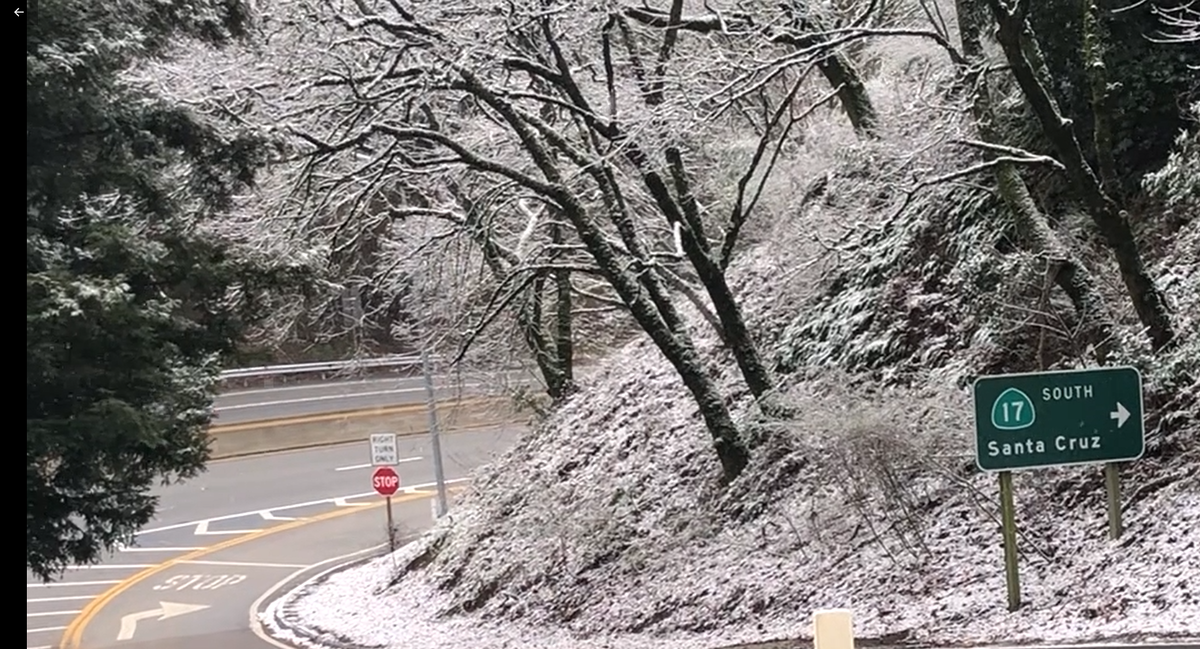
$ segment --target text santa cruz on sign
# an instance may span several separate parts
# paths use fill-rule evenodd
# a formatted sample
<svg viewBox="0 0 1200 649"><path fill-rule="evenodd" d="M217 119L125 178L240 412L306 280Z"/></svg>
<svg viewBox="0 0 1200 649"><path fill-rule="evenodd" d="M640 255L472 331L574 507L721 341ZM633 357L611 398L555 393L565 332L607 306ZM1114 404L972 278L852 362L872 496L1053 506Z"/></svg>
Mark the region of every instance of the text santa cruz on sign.
<svg viewBox="0 0 1200 649"><path fill-rule="evenodd" d="M1056 466L1126 461L1140 458L1144 450L1144 432L1141 375L1135 367L1113 367L1078 370L987 376L978 378L973 387L976 437L976 463L983 471L1001 471Z"/></svg>

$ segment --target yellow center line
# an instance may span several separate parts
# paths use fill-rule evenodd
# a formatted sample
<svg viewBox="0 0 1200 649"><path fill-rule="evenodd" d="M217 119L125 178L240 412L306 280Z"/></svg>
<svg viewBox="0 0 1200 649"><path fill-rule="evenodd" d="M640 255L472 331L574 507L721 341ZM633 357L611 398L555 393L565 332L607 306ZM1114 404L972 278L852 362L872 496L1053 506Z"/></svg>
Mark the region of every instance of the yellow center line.
<svg viewBox="0 0 1200 649"><path fill-rule="evenodd" d="M197 559L236 546L274 534L316 523L383 506L387 501L382 500L363 506L349 507L311 516L253 532L178 556L145 569L113 586L88 603L66 628L59 649L80 649L84 631L104 607L117 597L143 581L178 564ZM436 495L431 491L418 491L391 498L395 504L427 498Z"/></svg>
<svg viewBox="0 0 1200 649"><path fill-rule="evenodd" d="M424 411L428 406L424 403L394 405L360 409L332 411L307 415L272 418L229 424L212 424L208 429L210 434L235 432L259 429L266 427L292 425L333 421L344 419L356 419L397 414L404 414ZM476 397L463 399L445 400L437 402L440 408L453 407L466 407L502 401L505 397Z"/></svg>

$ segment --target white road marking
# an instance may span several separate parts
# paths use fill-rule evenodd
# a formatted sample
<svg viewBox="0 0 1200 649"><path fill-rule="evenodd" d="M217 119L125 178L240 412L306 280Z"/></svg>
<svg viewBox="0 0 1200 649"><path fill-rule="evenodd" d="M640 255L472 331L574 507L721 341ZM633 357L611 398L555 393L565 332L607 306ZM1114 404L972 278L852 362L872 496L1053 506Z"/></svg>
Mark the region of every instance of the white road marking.
<svg viewBox="0 0 1200 649"><path fill-rule="evenodd" d="M37 633L42 632L59 631L64 630L68 627L64 626L57 626L55 627L47 627L31 629L27 629L27 634Z"/></svg>
<svg viewBox="0 0 1200 649"><path fill-rule="evenodd" d="M363 386L377 384L389 384L398 385L405 378L386 378L384 379L377 379L317 384L275 387L271 388L233 390L222 393L218 398L225 396L237 396L245 394L267 394L279 392L286 392L318 389L324 386ZM414 378L409 380L418 380Z"/></svg>
<svg viewBox="0 0 1200 649"><path fill-rule="evenodd" d="M27 603L41 603L59 601L88 600L93 599L97 596L95 595L81 595L77 596L52 597L48 598L27 598Z"/></svg>
<svg viewBox="0 0 1200 649"><path fill-rule="evenodd" d="M209 531L209 524L217 519L201 521L197 524L193 532L194 535L241 535L253 533L260 530L231 530Z"/></svg>
<svg viewBox="0 0 1200 649"><path fill-rule="evenodd" d="M44 646L32 647L27 647L27 649L53 649L51 645L42 645Z"/></svg>
<svg viewBox="0 0 1200 649"><path fill-rule="evenodd" d="M98 564L94 565L69 566L66 571L89 570L130 569L141 569L153 567L158 564Z"/></svg>
<svg viewBox="0 0 1200 649"><path fill-rule="evenodd" d="M223 406L216 407L218 412L274 406L291 405L296 404L379 396L419 392L425 392L423 385L418 387L360 392L351 392L339 394L330 394L299 398ZM445 392L456 391L460 386L438 388L438 392ZM472 388L481 387L485 384L463 384L461 388ZM394 404L398 405L421 405L419 404Z"/></svg>
<svg viewBox="0 0 1200 649"><path fill-rule="evenodd" d="M122 617L118 634L115 640L120 641L132 639L136 631L139 621L152 619L163 620L210 608L210 605L185 604L166 602L159 602L158 608L128 614Z"/></svg>
<svg viewBox="0 0 1200 649"><path fill-rule="evenodd" d="M155 533L193 527L193 528L202 523L210 523L257 515L262 509L255 510L194 521L169 525L140 531L139 535ZM267 508L268 511L282 511L290 509L313 506L332 502L337 498L328 498ZM372 491L343 497L346 498L355 498L364 497L376 493Z"/></svg>
<svg viewBox="0 0 1200 649"><path fill-rule="evenodd" d="M55 611L43 612L27 613L27 618L36 617L65 616L63 615L75 615L81 612L81 610L67 610L65 611Z"/></svg>
<svg viewBox="0 0 1200 649"><path fill-rule="evenodd" d="M276 568L297 568L306 567L302 564L255 562L221 561L222 560L189 560L177 562L181 564L209 565L218 566L234 566L253 567Z"/></svg>
<svg viewBox="0 0 1200 649"><path fill-rule="evenodd" d="M371 463L362 463L364 464L359 464L335 468L334 470L339 472L353 470L368 468L375 466ZM406 457L397 459L397 464L419 461L425 459L422 457L416 456L418 457Z"/></svg>
<svg viewBox="0 0 1200 649"><path fill-rule="evenodd" d="M135 547L121 548L120 552L188 552L200 550L205 548L198 546L193 547Z"/></svg>
<svg viewBox="0 0 1200 649"><path fill-rule="evenodd" d="M99 580L95 581L62 582L50 583L27 583L27 588L44 588L63 587L82 586L105 585L113 585L121 582L121 580Z"/></svg>
<svg viewBox="0 0 1200 649"><path fill-rule="evenodd" d="M267 511L276 512L324 504L333 504L339 506L347 506L340 503L353 499L377 496L376 492L372 491L338 497L333 497L293 504L258 509L201 520L192 521L143 530L137 534L141 535L188 528L196 528L202 524L210 524L216 522L257 515L261 511ZM427 488L436 487L436 483L431 482L402 488L401 492L410 493ZM468 481L468 477L458 479L446 480L445 484L450 485Z"/></svg>
<svg viewBox="0 0 1200 649"><path fill-rule="evenodd" d="M333 504L338 507L365 507L370 505L370 503L351 503L347 501L347 498L338 498L333 500Z"/></svg>
<svg viewBox="0 0 1200 649"><path fill-rule="evenodd" d="M264 510L257 513L261 518L265 520L288 521L297 520L293 517L285 517L277 516L268 510Z"/></svg>
<svg viewBox="0 0 1200 649"><path fill-rule="evenodd" d="M168 590L182 591L190 589L197 591L214 590L226 586L238 584L244 581L248 576L241 574L184 574L170 577L160 584L153 587L155 591Z"/></svg>

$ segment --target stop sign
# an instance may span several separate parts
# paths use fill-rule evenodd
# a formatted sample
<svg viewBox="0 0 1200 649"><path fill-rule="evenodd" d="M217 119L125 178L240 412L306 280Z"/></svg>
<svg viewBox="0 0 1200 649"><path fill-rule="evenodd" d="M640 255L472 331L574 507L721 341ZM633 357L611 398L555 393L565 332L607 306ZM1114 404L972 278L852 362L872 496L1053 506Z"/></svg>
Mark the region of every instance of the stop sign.
<svg viewBox="0 0 1200 649"><path fill-rule="evenodd" d="M389 466L380 466L375 469L372 478L372 485L376 492L382 496L392 496L398 491L400 480L399 476L393 468Z"/></svg>

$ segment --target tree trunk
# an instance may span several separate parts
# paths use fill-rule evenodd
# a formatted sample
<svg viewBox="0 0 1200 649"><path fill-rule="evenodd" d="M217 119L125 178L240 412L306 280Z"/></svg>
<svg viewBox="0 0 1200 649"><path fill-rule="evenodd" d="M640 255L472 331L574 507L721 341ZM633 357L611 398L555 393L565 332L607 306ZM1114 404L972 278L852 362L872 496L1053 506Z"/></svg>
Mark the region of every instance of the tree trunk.
<svg viewBox="0 0 1200 649"><path fill-rule="evenodd" d="M1049 225L1046 218L1037 207L1024 181L1011 163L997 166L996 176L1000 194L1008 205L1018 231L1028 248L1054 265L1053 279L1071 300L1080 323L1084 340L1095 349L1096 360L1103 365L1110 357L1116 342L1113 321L1103 297L1098 290L1096 279L1078 257L1069 252Z"/></svg>
<svg viewBox="0 0 1200 649"><path fill-rule="evenodd" d="M681 247L712 301L719 325L717 332L725 345L733 354L748 388L757 399L773 390L773 383L726 279L724 269L715 257L707 241L699 211L687 177L681 153L676 146L667 146L664 152L676 191L674 197L646 151L618 131L611 136L623 146L625 158L640 171L644 183L662 214L673 227L679 228ZM659 58L659 70L665 65L676 36L683 4L681 0L674 0ZM630 219L624 209L613 213L618 217L614 222L631 252L643 258L649 259L641 251ZM660 91L643 92L643 102L651 111L664 100ZM657 274L647 276L643 281L654 297L657 284ZM673 307L664 308L660 303L660 311L668 324L675 328L671 320ZM637 53L632 43L627 43L631 56L637 60ZM702 307L701 314L708 315Z"/></svg>
<svg viewBox="0 0 1200 649"><path fill-rule="evenodd" d="M1065 168L1069 181L1086 206L1092 219L1116 258L1124 284L1140 321L1146 327L1153 349L1159 351L1169 348L1175 341L1175 332L1165 298L1148 272L1126 214L1105 191L1086 159L1072 128L1072 122L1064 117L1027 57L1022 45L1025 39L1036 46L1036 37L1029 29L1024 15L1014 15L997 0L986 0L998 24L997 38L1018 84ZM1018 6L1028 7L1027 1Z"/></svg>
<svg viewBox="0 0 1200 649"><path fill-rule="evenodd" d="M659 315L663 305L652 302L636 277L625 268L616 251L592 221L581 204L565 188L555 197L608 281L628 307L633 317L675 369L692 395L714 443L714 448L722 466L724 482L730 482L741 474L749 462L749 453L719 390L704 371L688 333L681 327L667 327L667 321L682 322L669 304L664 305L671 312Z"/></svg>
<svg viewBox="0 0 1200 649"><path fill-rule="evenodd" d="M533 280L527 289L524 299L517 311L517 320L527 346L531 351L545 382L548 395L556 402L560 397L558 393L559 375L553 355L553 349L549 344L542 330L543 314L543 302L545 290L545 274L539 273Z"/></svg>
<svg viewBox="0 0 1200 649"><path fill-rule="evenodd" d="M860 137L877 138L878 116L858 70L849 57L842 52L835 50L817 62L818 69L832 87L837 90L837 96L852 126ZM809 9L807 0L794 0L787 8L792 23L801 35L776 37L776 40L801 48L810 47L824 42L822 23Z"/></svg>
<svg viewBox="0 0 1200 649"><path fill-rule="evenodd" d="M743 316L742 311L727 282L726 278L709 254L700 253L704 260L703 264L696 266L697 275L711 299L715 313L721 324L725 344L734 357L744 381L756 399L761 399L773 390L775 386L767 366L763 363L756 344Z"/></svg>
<svg viewBox="0 0 1200 649"><path fill-rule="evenodd" d="M556 365L558 372L557 397L552 393L551 397L558 401L564 399L575 391L573 368L574 360L572 302L570 271L564 269L554 272L555 296L555 325L554 334ZM556 219L551 225L551 241L559 245L566 243L562 225Z"/></svg>
<svg viewBox="0 0 1200 649"><path fill-rule="evenodd" d="M467 71L460 69L458 73L468 91L492 108L514 130L526 151L545 179L545 183L536 182L536 191L555 203L595 262L600 272L627 306L634 318L680 375L698 407L710 434L727 483L737 478L749 463L749 452L719 390L704 371L682 319L669 298L661 293L661 283L651 269L634 267L649 260L636 252L638 244L628 211L618 207L619 185L606 177L604 168L592 167L591 172L607 202L610 220L614 220L630 253L626 256L614 245L574 192L532 126L509 104ZM564 88L582 110L590 110L574 82L569 65L553 40L549 39ZM542 24L549 33L548 23Z"/></svg>
<svg viewBox="0 0 1200 649"><path fill-rule="evenodd" d="M673 147L667 147L666 156L679 201L674 200L661 178L652 172L644 171L646 183L660 208L672 223L678 223L681 228L681 242L685 253L709 296L721 325L724 343L734 356L747 387L756 398L761 398L775 388L771 376L759 354L757 346L743 316L742 310L729 286L726 275L709 246L697 205L688 180L680 151Z"/></svg>
<svg viewBox="0 0 1200 649"><path fill-rule="evenodd" d="M516 311L517 324L528 349L533 357L552 403L557 405L574 391L573 378L572 329L569 272L564 270L555 274L556 294L556 326L553 342L546 331L542 315L545 296L545 279L542 275L535 278L523 304ZM449 188L466 217L461 224L480 248L485 264L497 282L503 282L520 263L516 254L495 242L480 220L473 200L464 194L458 186L452 184ZM561 226L554 222L551 237L559 237L554 242L561 243L562 235ZM428 208L428 202L421 196L409 196L409 200ZM566 299L562 298L561 284L564 280L568 287Z"/></svg>
<svg viewBox="0 0 1200 649"><path fill-rule="evenodd" d="M1099 9L1093 0L1081 0L1082 22L1082 59L1090 85L1093 120L1093 141L1102 184L1106 191L1113 191L1119 188L1113 149L1112 121L1113 111L1104 54L1105 43L1103 25L1099 16Z"/></svg>
<svg viewBox="0 0 1200 649"><path fill-rule="evenodd" d="M858 71L849 58L840 52L834 52L817 63L818 69L833 88L837 89L837 96L852 126L861 137L873 138L877 137L878 117L864 84Z"/></svg>
<svg viewBox="0 0 1200 649"><path fill-rule="evenodd" d="M1113 320L1094 277L1078 257L1070 252L1050 226L1047 219L1037 206L1014 164L999 164L995 170L999 194L1009 208L1017 230L1027 248L1036 254L1044 256L1053 267L1053 279L1071 301L1082 326L1085 339L1096 351L1097 360L1104 364L1116 343ZM983 12L974 0L957 0L956 5L964 56L970 61L982 63L983 59L981 40ZM972 109L981 139L987 142L1004 144L992 127L993 108L988 86L979 79L980 73L967 71L965 86L973 91Z"/></svg>

